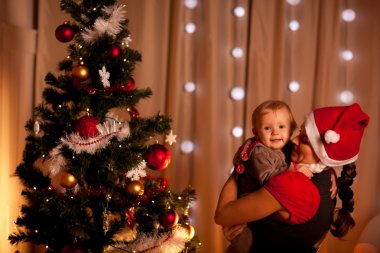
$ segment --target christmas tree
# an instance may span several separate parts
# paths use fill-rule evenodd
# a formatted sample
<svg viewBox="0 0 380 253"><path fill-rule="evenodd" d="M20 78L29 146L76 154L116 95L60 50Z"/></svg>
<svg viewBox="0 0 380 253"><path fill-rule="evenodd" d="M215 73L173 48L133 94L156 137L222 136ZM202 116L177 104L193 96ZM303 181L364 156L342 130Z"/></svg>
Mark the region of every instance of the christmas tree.
<svg viewBox="0 0 380 253"><path fill-rule="evenodd" d="M25 124L28 132L22 161L15 171L23 185L22 195L27 199L16 222L17 231L9 236L10 243L29 242L45 245L47 252L74 253L87 252L196 252L200 244L189 219L189 204L195 200L195 191L190 186L179 193L171 191L165 178L153 176L148 172L166 170L171 158L168 146L175 142L170 118L159 114L142 118L137 109L138 100L151 97L152 93L149 88L136 89L133 74L136 63L142 60L140 53L128 47L131 39L127 26L129 21L125 18L125 5L118 4L115 0L62 0L60 7L73 18L56 28L55 35L60 42L67 43L69 56L59 63L59 76L49 73L45 77L46 86L43 92L43 102L34 108L34 116Z"/></svg>

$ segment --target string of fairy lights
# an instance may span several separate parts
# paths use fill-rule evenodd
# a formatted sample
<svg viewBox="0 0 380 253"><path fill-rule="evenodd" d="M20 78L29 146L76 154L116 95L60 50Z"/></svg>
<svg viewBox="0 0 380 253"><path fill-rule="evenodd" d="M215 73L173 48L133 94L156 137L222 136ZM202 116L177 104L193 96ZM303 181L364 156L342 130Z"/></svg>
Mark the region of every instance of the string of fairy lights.
<svg viewBox="0 0 380 253"><path fill-rule="evenodd" d="M229 97L235 101L242 101L245 97L245 88L240 86L235 86L230 90ZM354 99L353 92L347 88L347 83L339 95L340 102L347 104L351 103ZM193 152L195 147L194 142L190 139L185 139L180 142L180 149L182 153L189 154ZM355 20L356 14L354 10L347 8L341 11L341 17L344 22L349 23ZM242 5L237 4L231 12L236 20L240 19L246 16L246 8ZM352 51L344 44L345 48L340 52L340 56L346 65L353 59L354 55ZM243 58L245 54L244 49L240 46L236 44L230 51L232 57L236 60ZM294 33L302 29L302 25L298 19L291 18L288 23L288 30ZM197 87L195 81L190 79L183 84L183 92L190 94L195 92ZM196 33L197 27L193 21L189 21L184 23L184 31L187 35L192 36ZM294 93L298 92L302 85L297 79L292 79L287 85L290 92ZM231 127L231 133L233 137L238 138L242 137L244 133L243 127L239 125ZM189 11L193 11L198 5L198 0L183 0L184 7ZM292 8L297 8L301 2L301 0L286 0L287 4Z"/></svg>

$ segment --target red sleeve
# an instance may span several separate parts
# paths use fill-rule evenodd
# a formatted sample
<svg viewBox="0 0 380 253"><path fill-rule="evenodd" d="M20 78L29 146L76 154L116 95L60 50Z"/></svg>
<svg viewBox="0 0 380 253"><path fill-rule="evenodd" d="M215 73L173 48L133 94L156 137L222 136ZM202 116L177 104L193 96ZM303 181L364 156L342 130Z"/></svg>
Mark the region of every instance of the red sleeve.
<svg viewBox="0 0 380 253"><path fill-rule="evenodd" d="M289 220L283 220L286 222L292 224L301 224L311 219L317 211L320 201L320 195L317 187L313 184L309 178L300 172L288 170L274 177L270 178L264 186L264 188L270 192L282 205L290 214Z"/></svg>

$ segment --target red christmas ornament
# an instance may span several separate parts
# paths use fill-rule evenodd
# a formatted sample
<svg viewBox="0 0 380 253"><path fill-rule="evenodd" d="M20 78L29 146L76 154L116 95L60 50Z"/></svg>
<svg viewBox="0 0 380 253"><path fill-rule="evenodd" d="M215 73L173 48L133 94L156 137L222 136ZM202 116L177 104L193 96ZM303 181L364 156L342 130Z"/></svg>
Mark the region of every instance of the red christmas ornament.
<svg viewBox="0 0 380 253"><path fill-rule="evenodd" d="M164 146L160 144L155 144L150 147L148 152L144 155L144 158L149 168L155 170L160 171L166 168L169 164L171 160L171 154L169 150Z"/></svg>
<svg viewBox="0 0 380 253"><path fill-rule="evenodd" d="M77 245L69 245L65 246L62 250L61 253L88 253L88 251L87 250L82 248L81 246Z"/></svg>
<svg viewBox="0 0 380 253"><path fill-rule="evenodd" d="M159 221L162 226L166 228L172 228L177 225L178 221L179 221L179 217L178 213L174 210L169 210L166 214L159 217Z"/></svg>
<svg viewBox="0 0 380 253"><path fill-rule="evenodd" d="M63 43L71 41L73 38L75 33L73 29L70 25L66 24L61 24L63 25L58 26L55 31L55 35L58 41L63 42Z"/></svg>
<svg viewBox="0 0 380 253"><path fill-rule="evenodd" d="M111 45L109 49L109 53L110 57L116 58L117 57L118 57L121 51L121 48L117 45Z"/></svg>
<svg viewBox="0 0 380 253"><path fill-rule="evenodd" d="M135 83L134 79L130 78L132 79L129 79L127 83L123 85L121 85L122 90L126 92L128 92L132 91L135 87Z"/></svg>
<svg viewBox="0 0 380 253"><path fill-rule="evenodd" d="M93 116L83 116L75 123L74 128L74 132L78 132L81 137L84 138L89 138L97 136L99 133L98 129L95 127L100 123L99 119Z"/></svg>
<svg viewBox="0 0 380 253"><path fill-rule="evenodd" d="M132 118L136 118L139 119L140 117L140 115L138 111L135 107L130 107L127 109L129 113Z"/></svg>

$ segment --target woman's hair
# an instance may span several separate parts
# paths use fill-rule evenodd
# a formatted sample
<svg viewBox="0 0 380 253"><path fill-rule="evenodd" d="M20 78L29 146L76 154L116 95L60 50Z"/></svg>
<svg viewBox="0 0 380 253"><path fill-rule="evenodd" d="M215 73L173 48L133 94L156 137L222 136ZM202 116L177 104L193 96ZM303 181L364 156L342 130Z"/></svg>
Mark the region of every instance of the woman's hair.
<svg viewBox="0 0 380 253"><path fill-rule="evenodd" d="M284 108L288 111L289 115L290 125L290 136L291 136L296 128L297 128L297 124L292 113L290 108L285 102L278 100L268 100L255 107L257 108L253 111L251 121L253 129L257 126L263 113L264 113L269 110L276 111L280 109Z"/></svg>
<svg viewBox="0 0 380 253"><path fill-rule="evenodd" d="M332 225L330 229L331 233L336 237L341 238L346 235L351 228L355 226L355 222L351 214L353 211L354 201L353 196L354 194L350 187L353 183L353 179L355 178L356 174L356 167L355 163L350 163L352 164L344 165L340 176L337 181L338 187L338 195L342 202L342 207L336 210L334 214L333 221Z"/></svg>

